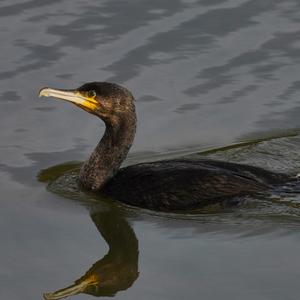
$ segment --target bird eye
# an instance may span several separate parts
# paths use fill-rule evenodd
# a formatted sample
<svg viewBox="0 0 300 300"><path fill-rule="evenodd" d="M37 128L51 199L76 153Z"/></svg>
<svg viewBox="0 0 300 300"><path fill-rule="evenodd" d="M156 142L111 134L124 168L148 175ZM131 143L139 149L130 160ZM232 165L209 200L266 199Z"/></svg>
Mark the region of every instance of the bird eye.
<svg viewBox="0 0 300 300"><path fill-rule="evenodd" d="M96 96L96 92L93 90L88 92L88 97L91 98L95 98Z"/></svg>

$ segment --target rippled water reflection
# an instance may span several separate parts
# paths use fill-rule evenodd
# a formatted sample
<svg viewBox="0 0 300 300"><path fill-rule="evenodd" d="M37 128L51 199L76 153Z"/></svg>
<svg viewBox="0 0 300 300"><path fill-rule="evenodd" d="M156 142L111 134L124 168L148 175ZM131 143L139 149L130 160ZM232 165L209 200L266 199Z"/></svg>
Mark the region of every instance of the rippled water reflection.
<svg viewBox="0 0 300 300"><path fill-rule="evenodd" d="M72 88L90 80L110 80L126 85L135 94L139 120L137 136L128 163L192 153L264 136L283 134L300 129L299 32L300 12L299 1L255 0L186 0L146 1L99 0L83 1L2 0L0 4L1 67L0 74L0 119L2 123L0 151L1 202L0 299L40 299L43 292L67 286L80 276L107 253L107 246L89 217L90 204L69 200L64 195L50 192L37 177L41 170L72 161L84 161L103 131L103 123L73 107L54 101L39 101L36 94L42 86ZM153 299L254 299L298 299L299 258L298 208L299 195L286 194L273 195L272 204L259 209L251 207L228 208L220 214L214 210L202 215L167 216L119 207L132 227L139 242L139 277L130 289L116 294L115 298L130 299L140 298ZM264 166L271 169L292 172L299 170L299 137L289 137L246 147L211 153L210 157ZM81 294L77 299L85 299L90 296Z"/></svg>

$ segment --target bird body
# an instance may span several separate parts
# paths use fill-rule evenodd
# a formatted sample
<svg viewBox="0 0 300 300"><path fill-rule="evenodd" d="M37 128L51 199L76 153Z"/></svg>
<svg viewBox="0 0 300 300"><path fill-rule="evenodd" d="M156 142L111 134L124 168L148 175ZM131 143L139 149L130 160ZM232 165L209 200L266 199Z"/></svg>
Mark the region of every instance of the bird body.
<svg viewBox="0 0 300 300"><path fill-rule="evenodd" d="M51 96L71 102L83 109L97 116L104 121L106 128L104 135L89 158L83 165L80 171L79 179L82 186L93 191L101 193L114 199L127 204L154 210L182 210L196 208L232 197L263 191L274 185L294 180L291 176L265 170L261 168L246 165L210 160L189 160L179 159L139 164L119 169L123 161L126 157L133 142L136 129L136 116L133 95L126 89L116 84L104 82L92 82L84 85L74 90L63 90L44 88L40 91L40 96Z"/></svg>
<svg viewBox="0 0 300 300"><path fill-rule="evenodd" d="M101 192L112 198L127 204L144 208L163 211L193 209L237 196L265 191L273 185L291 180L290 176L283 174L270 172L263 169L250 166L226 162L200 159L198 160L191 160L177 159L133 165L119 170L104 186Z"/></svg>

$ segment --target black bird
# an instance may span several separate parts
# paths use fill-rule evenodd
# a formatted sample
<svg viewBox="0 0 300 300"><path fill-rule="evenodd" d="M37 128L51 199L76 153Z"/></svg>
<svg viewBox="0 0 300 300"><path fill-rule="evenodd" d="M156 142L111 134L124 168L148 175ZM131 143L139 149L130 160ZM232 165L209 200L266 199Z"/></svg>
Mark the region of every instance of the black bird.
<svg viewBox="0 0 300 300"><path fill-rule="evenodd" d="M63 90L48 88L44 88L40 91L39 96L56 97L73 103L88 112L95 115L104 121L106 128L105 133L88 160L84 163L80 170L79 179L81 186L127 204L154 210L168 211L173 210L184 210L202 207L208 204L241 195L255 193L266 190L274 185L295 180L295 177L285 174L268 171L261 168L233 163L202 159L196 160L178 159L138 164L119 169L123 161L126 157L133 142L136 129L136 115L133 96L127 89L116 84L105 82L91 82L73 90Z"/></svg>

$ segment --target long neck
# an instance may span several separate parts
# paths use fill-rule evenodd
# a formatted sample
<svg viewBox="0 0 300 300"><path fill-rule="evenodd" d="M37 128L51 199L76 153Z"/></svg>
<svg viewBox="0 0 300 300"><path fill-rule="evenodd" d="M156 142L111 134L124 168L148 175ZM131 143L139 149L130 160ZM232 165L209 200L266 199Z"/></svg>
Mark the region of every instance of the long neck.
<svg viewBox="0 0 300 300"><path fill-rule="evenodd" d="M113 122L106 122L106 128L105 133L88 160L85 162L80 171L80 181L83 186L94 191L100 190L107 180L111 178L116 172L127 155L134 139L136 128L136 116L134 108L129 115L123 116L117 116Z"/></svg>

